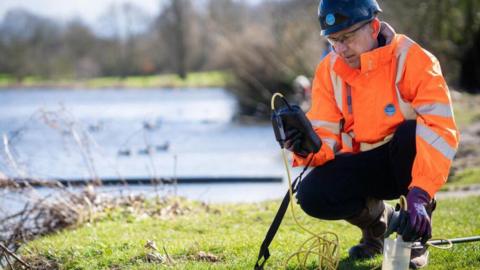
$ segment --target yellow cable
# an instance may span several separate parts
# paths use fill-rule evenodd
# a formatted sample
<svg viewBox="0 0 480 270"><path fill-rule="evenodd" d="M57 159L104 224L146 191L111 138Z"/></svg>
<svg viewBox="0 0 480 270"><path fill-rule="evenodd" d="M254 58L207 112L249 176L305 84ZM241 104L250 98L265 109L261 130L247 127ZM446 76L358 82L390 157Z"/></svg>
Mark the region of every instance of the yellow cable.
<svg viewBox="0 0 480 270"><path fill-rule="evenodd" d="M274 102L276 97L278 96L283 98L284 96L280 93L277 92L276 94L275 92L271 99L271 108L273 112L275 110L275 106Z"/></svg>
<svg viewBox="0 0 480 270"><path fill-rule="evenodd" d="M401 195L399 199L400 208L405 211L409 210L408 209L408 206L406 198L404 195Z"/></svg>
<svg viewBox="0 0 480 270"><path fill-rule="evenodd" d="M289 263L292 259L296 258L301 269L306 269L309 255L318 255L318 269L325 270L332 270L337 269L339 262L339 243L337 234L328 231L316 234L300 224L295 214L293 201L294 201L291 176L285 149L282 147L282 155L287 174L289 186L290 205L292 216L296 224L302 229L312 236L305 241L304 241L298 250L287 258L285 262L285 268L287 268ZM275 93L272 97L271 104L272 111L276 110L274 102L276 97L278 96L283 98L283 95L279 93Z"/></svg>
<svg viewBox="0 0 480 270"><path fill-rule="evenodd" d="M306 269L307 265L306 264L310 254L317 255L318 257L318 269L325 270L330 270L337 269L339 262L339 246L338 235L333 232L327 231L317 234L308 229L300 224L295 214L293 200L293 194L291 176L285 149L282 149L282 154L289 184L290 205L292 216L296 224L302 229L311 235L311 237L302 243L299 249L289 257L287 259L284 266L287 268L289 263L293 258L297 258L297 260L301 269ZM305 246L310 243L310 247L305 247Z"/></svg>
<svg viewBox="0 0 480 270"><path fill-rule="evenodd" d="M439 240L443 240L449 243L448 244L446 247L445 247L438 245L431 244L427 242L426 245L427 245L434 248L441 249L445 249L443 250L450 249L453 247L453 242L452 244L451 240L444 238L439 238L437 239L430 239L430 241Z"/></svg>

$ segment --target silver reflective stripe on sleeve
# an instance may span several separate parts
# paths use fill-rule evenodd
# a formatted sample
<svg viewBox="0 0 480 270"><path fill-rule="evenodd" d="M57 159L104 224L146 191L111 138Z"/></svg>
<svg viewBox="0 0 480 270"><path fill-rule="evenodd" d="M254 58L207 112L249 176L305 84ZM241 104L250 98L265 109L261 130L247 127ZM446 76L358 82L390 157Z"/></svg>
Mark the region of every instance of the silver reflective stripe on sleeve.
<svg viewBox="0 0 480 270"><path fill-rule="evenodd" d="M337 54L333 53L330 60L330 75L333 89L337 106L340 112L344 111L343 110L343 102L342 96L343 80L334 72L333 68L338 56Z"/></svg>
<svg viewBox="0 0 480 270"><path fill-rule="evenodd" d="M439 116L444 117L452 117L453 115L451 106L449 104L435 103L433 104L429 104L416 107L415 110L418 114L431 115Z"/></svg>
<svg viewBox="0 0 480 270"><path fill-rule="evenodd" d="M402 78L403 72L405 67L405 63L407 55L409 48L415 43L407 37L404 37L399 43L396 53L397 55L397 62L396 77L395 84L397 97L400 109L403 115L406 120L414 120L417 116L414 110L411 105L403 100L400 90L398 85Z"/></svg>
<svg viewBox="0 0 480 270"><path fill-rule="evenodd" d="M342 132L341 134L342 142L343 145L349 148L353 148L352 137L350 136L346 133Z"/></svg>
<svg viewBox="0 0 480 270"><path fill-rule="evenodd" d="M341 134L340 133L340 124L337 122L333 122L318 120L311 120L311 123L314 128L321 127L319 128L324 128L333 133L337 135Z"/></svg>
<svg viewBox="0 0 480 270"><path fill-rule="evenodd" d="M417 124L416 131L416 135L422 138L423 139L434 148L444 155L447 159L452 160L453 160L454 156L455 156L456 150L452 147L440 136L434 131L427 127L421 124Z"/></svg>
<svg viewBox="0 0 480 270"><path fill-rule="evenodd" d="M338 146L336 140L329 138L323 138L322 141L326 144L332 149L334 153L338 152Z"/></svg>

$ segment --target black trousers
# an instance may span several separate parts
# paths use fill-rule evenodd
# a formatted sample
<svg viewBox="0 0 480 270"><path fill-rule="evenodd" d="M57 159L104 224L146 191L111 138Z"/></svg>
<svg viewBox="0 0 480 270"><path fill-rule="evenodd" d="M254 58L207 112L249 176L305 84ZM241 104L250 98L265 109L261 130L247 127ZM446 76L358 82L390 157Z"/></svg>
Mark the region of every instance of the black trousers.
<svg viewBox="0 0 480 270"><path fill-rule="evenodd" d="M391 141L372 150L353 154L342 154L337 156L332 160L320 166L314 168L303 180L298 186L297 199L300 206L308 215L321 219L332 220L351 218L357 214L364 208L367 197L387 200L396 199L408 192L408 187L411 181L411 174L413 163L416 153L415 135L416 121L410 120L401 124L397 129Z"/></svg>

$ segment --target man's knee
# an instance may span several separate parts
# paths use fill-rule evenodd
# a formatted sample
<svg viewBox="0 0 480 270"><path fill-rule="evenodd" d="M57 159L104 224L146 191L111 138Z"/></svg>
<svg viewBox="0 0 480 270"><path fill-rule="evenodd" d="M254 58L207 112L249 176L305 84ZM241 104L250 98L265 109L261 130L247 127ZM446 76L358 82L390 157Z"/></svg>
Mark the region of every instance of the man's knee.
<svg viewBox="0 0 480 270"><path fill-rule="evenodd" d="M331 199L336 197L334 196L324 196L310 192L302 192L302 189L299 189L299 193L297 193L297 201L303 211L307 214L311 216L319 219L328 220L337 220L344 219L351 216L359 211L363 206L363 201L360 199L352 199L344 201L338 195L338 199Z"/></svg>
<svg viewBox="0 0 480 270"><path fill-rule="evenodd" d="M332 205L336 203L330 198L337 198L341 196L335 196L334 191L330 191L329 194L324 194L325 190L329 190L327 186L319 187L317 185L313 186L308 184L308 181L303 181L299 186L297 194L297 202L303 211L310 216L321 219L331 220L332 219L336 219L336 214ZM319 179L309 179L314 181Z"/></svg>
<svg viewBox="0 0 480 270"><path fill-rule="evenodd" d="M318 194L313 194L313 192L303 189L299 187L299 189L296 198L297 196L297 202L303 211L310 216L315 217L320 219L324 219L325 218L324 203L321 197L322 196L316 195Z"/></svg>
<svg viewBox="0 0 480 270"><path fill-rule="evenodd" d="M327 187L321 187L320 184L316 178L319 176L321 168L314 168L315 172L311 173L305 177L305 179L299 183L297 194L296 193L297 202L303 211L307 214L314 217L322 218L322 213L325 198L322 193Z"/></svg>

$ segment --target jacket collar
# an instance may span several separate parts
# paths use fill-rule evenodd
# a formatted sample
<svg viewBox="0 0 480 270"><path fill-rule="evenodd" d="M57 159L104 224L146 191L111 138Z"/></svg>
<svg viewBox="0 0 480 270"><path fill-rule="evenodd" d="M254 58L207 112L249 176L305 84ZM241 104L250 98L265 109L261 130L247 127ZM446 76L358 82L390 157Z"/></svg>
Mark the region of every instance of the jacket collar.
<svg viewBox="0 0 480 270"><path fill-rule="evenodd" d="M396 45L398 39L398 35L391 31L391 27L384 31L383 26L381 33L385 38L387 43L386 45L364 53L360 57L360 69L353 69L340 57L338 57L334 64L333 70L343 79L349 84L353 84L353 81L360 75L374 70L383 65L390 63L395 57L395 52L394 48Z"/></svg>

